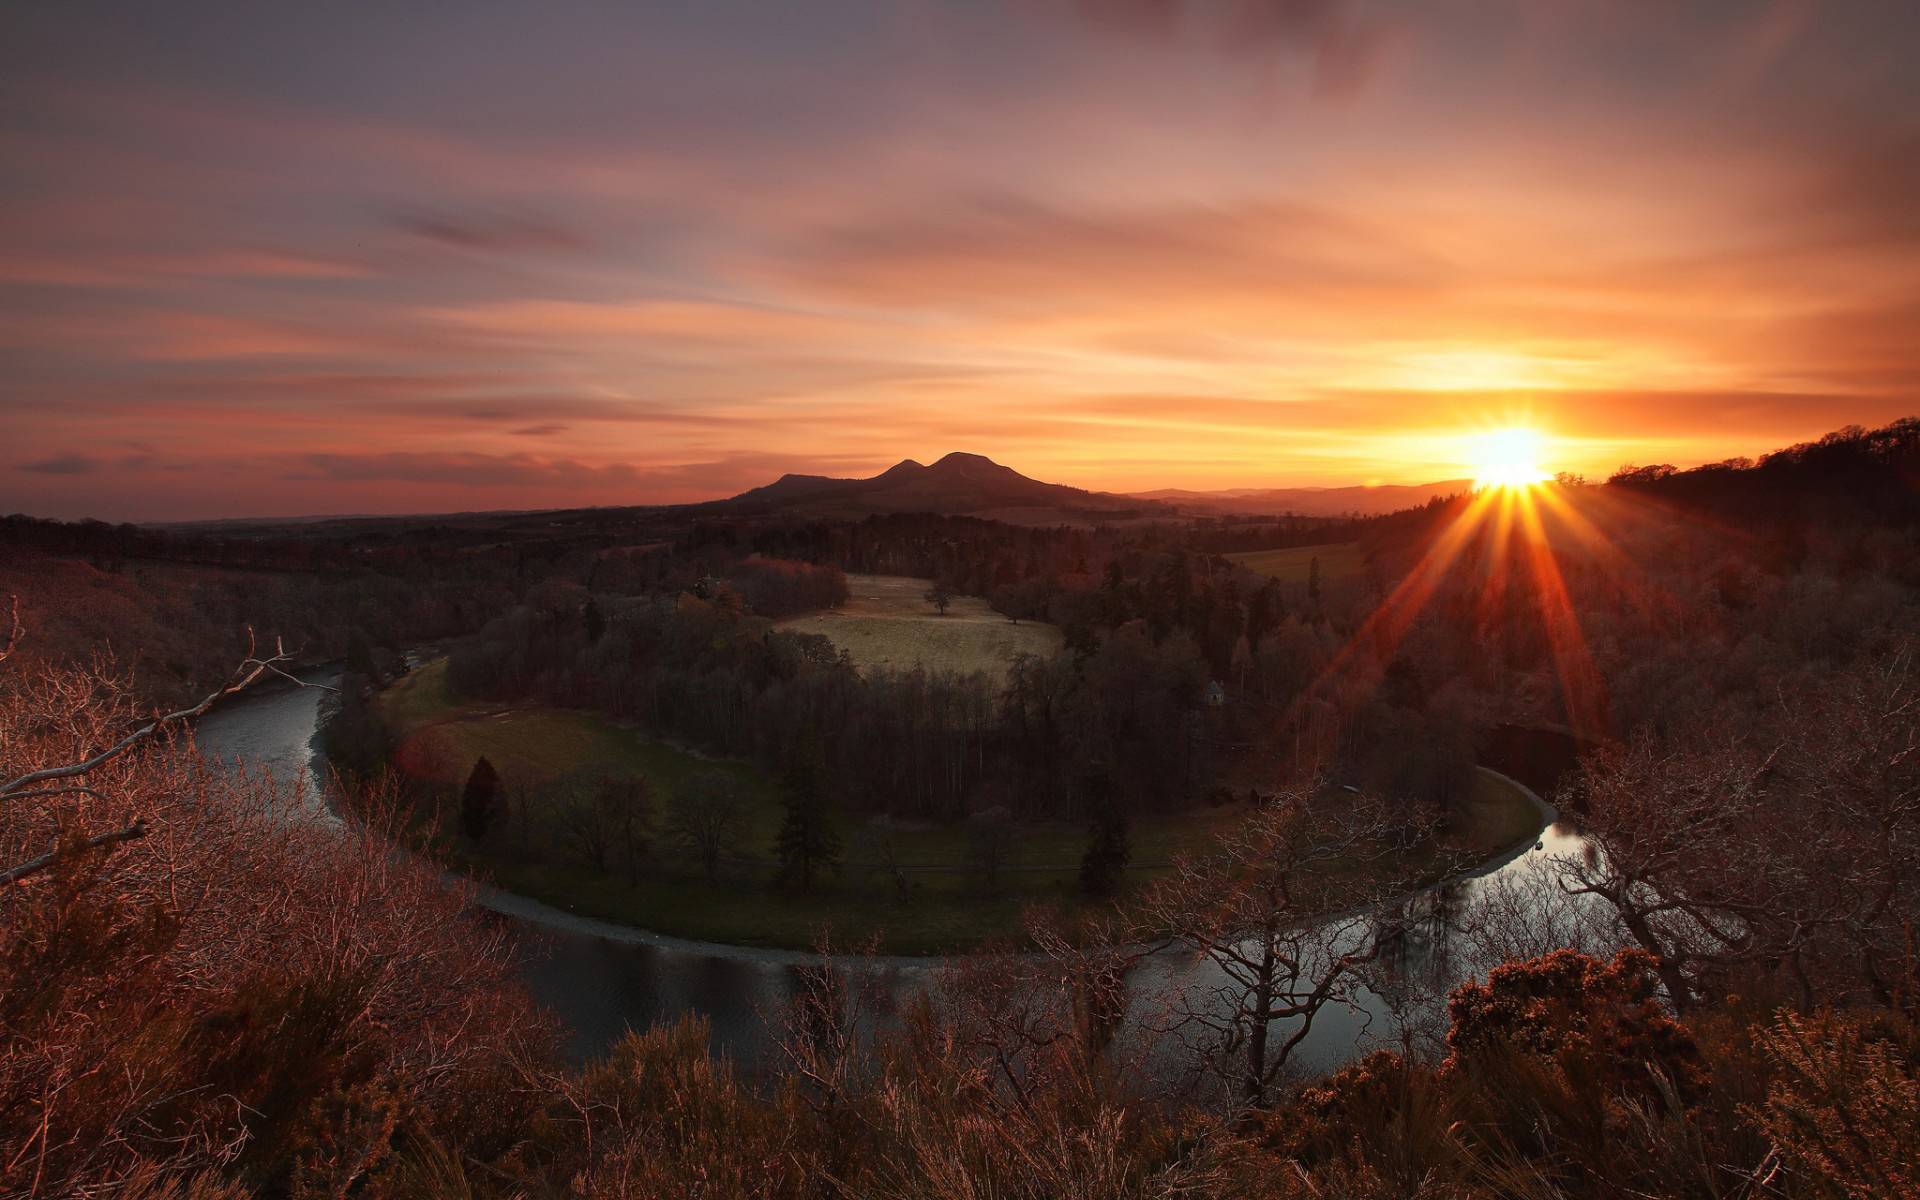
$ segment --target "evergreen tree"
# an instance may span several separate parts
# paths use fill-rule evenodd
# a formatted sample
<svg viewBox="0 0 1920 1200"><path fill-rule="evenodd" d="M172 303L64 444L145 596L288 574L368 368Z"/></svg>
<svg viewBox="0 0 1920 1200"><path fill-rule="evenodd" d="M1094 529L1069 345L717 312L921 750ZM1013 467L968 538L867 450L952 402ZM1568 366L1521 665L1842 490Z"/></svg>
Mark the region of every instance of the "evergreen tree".
<svg viewBox="0 0 1920 1200"><path fill-rule="evenodd" d="M1307 587L1307 593L1310 600L1317 606L1321 598L1321 571L1319 559L1316 555L1310 559Z"/></svg>
<svg viewBox="0 0 1920 1200"><path fill-rule="evenodd" d="M1091 817L1088 846L1080 865L1080 887L1085 894L1095 897L1110 897L1118 888L1122 874L1131 857L1128 823L1121 806L1110 774L1102 768L1089 776L1084 786Z"/></svg>
<svg viewBox="0 0 1920 1200"><path fill-rule="evenodd" d="M598 643L606 632L607 624L605 616L595 601L590 596L583 609L583 625L587 641L590 645Z"/></svg>
<svg viewBox="0 0 1920 1200"><path fill-rule="evenodd" d="M779 877L782 882L796 883L804 890L809 888L816 873L836 866L842 847L829 819L827 771L818 744L809 740L790 753L783 775L785 817L776 839L776 854L780 864Z"/></svg>
<svg viewBox="0 0 1920 1200"><path fill-rule="evenodd" d="M385 682L369 640L359 628L354 628L350 634L346 657L347 674L362 676L377 688Z"/></svg>
<svg viewBox="0 0 1920 1200"><path fill-rule="evenodd" d="M468 838L478 842L485 837L491 821L499 782L498 774L488 759L482 755L476 763L464 787L461 804L461 819L463 830Z"/></svg>

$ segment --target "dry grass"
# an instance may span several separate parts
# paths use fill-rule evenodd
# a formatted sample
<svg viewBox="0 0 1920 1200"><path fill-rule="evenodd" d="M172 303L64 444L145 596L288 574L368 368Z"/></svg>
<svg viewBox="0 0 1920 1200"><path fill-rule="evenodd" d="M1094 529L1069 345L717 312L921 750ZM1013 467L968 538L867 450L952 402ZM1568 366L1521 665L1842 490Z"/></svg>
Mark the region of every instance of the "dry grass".
<svg viewBox="0 0 1920 1200"><path fill-rule="evenodd" d="M1327 584L1361 576L1366 568L1365 554L1359 542L1349 542L1236 553L1226 556L1231 560L1254 571L1284 582L1305 583L1308 579L1312 562L1318 559L1322 582Z"/></svg>
<svg viewBox="0 0 1920 1200"><path fill-rule="evenodd" d="M781 622L782 629L826 635L864 671L921 667L929 670L982 671L1003 679L1009 663L1020 652L1049 657L1063 645L1061 632L1050 624L1028 621L1013 624L978 597L955 597L946 615L939 615L923 597L931 585L929 580L892 576L848 575L850 600L840 609L806 615Z"/></svg>

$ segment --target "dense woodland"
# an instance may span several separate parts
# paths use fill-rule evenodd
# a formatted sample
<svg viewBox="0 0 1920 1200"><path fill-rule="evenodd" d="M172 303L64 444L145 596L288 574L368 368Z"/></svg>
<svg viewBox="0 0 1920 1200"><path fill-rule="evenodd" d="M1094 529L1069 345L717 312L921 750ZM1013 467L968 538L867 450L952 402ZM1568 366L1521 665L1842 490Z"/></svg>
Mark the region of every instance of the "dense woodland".
<svg viewBox="0 0 1920 1200"><path fill-rule="evenodd" d="M504 931L471 916L431 862L392 854L377 817L396 797L374 785L365 828L320 841L269 816L258 785L208 770L173 736L191 717L143 727L134 719L167 689L34 640L54 606L21 581L23 618L0 672L0 1192L34 1195L833 1196L1884 1197L1920 1189L1920 645L1920 422L1690 471L1631 467L1603 485L1565 480L1522 509L1471 496L1356 525L1370 570L1340 583L1266 583L1219 556L1218 525L1031 530L954 518L891 516L835 525L691 524L597 514L545 547L522 527L461 530L414 552L397 536L363 561L337 531L301 562L276 531L195 550L192 538L8 522L9 562L79 562L103 594L138 599L186 568L287 578L280 634L380 674L379 648L456 636L449 669L462 690L600 709L724 752L789 763L800 730L823 730L825 785L852 807L951 818L994 805L1047 814L1085 806L1091 777L1115 781L1129 806L1179 806L1246 783L1245 763L1278 764L1244 831L1075 937L1037 921L1037 956L961 958L897 1024L881 1024L850 969L809 969L782 1026L790 1070L752 1081L712 1058L697 1024L638 1033L584 1071L559 1066L551 1028L516 982ZM1365 943L1315 941L1309 914L1360 910L1378 897L1313 867L1325 850L1440 819L1463 764L1492 757L1511 727L1555 730L1583 752L1554 794L1595 843L1548 891L1481 906L1457 936L1492 968L1451 996L1445 1029L1317 1081L1298 1078L1266 1018L1330 1000L1389 964ZM1001 689L976 676L857 675L823 641L774 631L768 617L833 599L841 571L924 574L1066 631L1066 654L1020 665ZM1240 991L1231 1015L1189 1014L1208 1036L1162 1043L1115 999L1137 947L1163 940L1222 963ZM1125 1049L1146 1042L1182 1052L1227 1087L1179 1091ZM174 655L204 643L214 678L236 660L225 629L182 636ZM1300 780L1353 779L1365 801L1329 811ZM209 588L205 619L231 620L246 590ZM193 615L135 604L151 627ZM1200 692L1213 679L1232 701L1208 711Z"/></svg>

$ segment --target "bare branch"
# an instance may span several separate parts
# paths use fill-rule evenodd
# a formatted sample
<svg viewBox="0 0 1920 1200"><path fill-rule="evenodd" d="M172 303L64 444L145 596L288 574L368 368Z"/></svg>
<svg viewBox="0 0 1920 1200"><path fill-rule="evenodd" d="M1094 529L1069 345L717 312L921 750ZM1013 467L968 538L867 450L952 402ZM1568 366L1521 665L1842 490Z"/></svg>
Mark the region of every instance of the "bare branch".
<svg viewBox="0 0 1920 1200"><path fill-rule="evenodd" d="M57 847L52 851L0 873L0 887L7 887L48 868L58 861L61 851ZM144 819L137 818L129 825L120 829L96 835L85 840L83 849L93 849L122 842L141 839L148 835Z"/></svg>
<svg viewBox="0 0 1920 1200"><path fill-rule="evenodd" d="M283 668L294 657L277 638L273 656L262 658L256 655L253 631L249 628L249 652L225 684L191 706L153 719L109 747L79 762L30 772L0 784L0 800L19 798L25 788L38 783L87 775L171 727L189 722L205 714L218 700L243 690L267 674L277 675L303 687L317 687L330 691L335 689L301 680Z"/></svg>
<svg viewBox="0 0 1920 1200"><path fill-rule="evenodd" d="M97 799L105 799L96 790L84 786L72 785L68 786L39 789L8 793L4 797L9 800L23 800L53 797L63 795L84 795Z"/></svg>

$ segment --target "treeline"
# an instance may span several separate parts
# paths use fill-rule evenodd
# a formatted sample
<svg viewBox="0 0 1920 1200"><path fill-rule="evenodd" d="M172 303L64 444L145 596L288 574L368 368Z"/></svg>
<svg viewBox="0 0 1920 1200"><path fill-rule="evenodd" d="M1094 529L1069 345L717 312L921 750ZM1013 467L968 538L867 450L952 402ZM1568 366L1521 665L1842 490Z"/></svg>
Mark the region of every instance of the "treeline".
<svg viewBox="0 0 1920 1200"><path fill-rule="evenodd" d="M745 756L774 768L803 731L820 731L837 791L854 810L949 819L999 805L1024 818L1077 815L1083 781L1103 771L1118 778L1123 804L1136 811L1165 811L1218 794L1233 775L1269 781L1297 770L1317 770L1391 794L1404 803L1445 808L1464 794L1474 760L1473 737L1462 715L1431 704L1419 679L1397 668L1382 689L1364 680L1324 680L1343 643L1328 607L1351 611L1364 601L1358 588L1287 584L1258 577L1217 556L1114 545L1100 580L1046 575L1024 584L1023 604L1064 629L1068 654L1013 662L1003 683L983 674L855 671L824 638L772 629L760 612L845 596L840 571L757 556L725 565L726 583L705 576L680 593L621 599L555 581L450 653L449 682L463 694L595 709L718 754ZM1058 542L1000 525L984 528L991 545L972 554L956 543L943 551L949 563L993 561L1001 535L1070 554L1081 531L1057 531ZM891 519L858 527L877 552L889 527L917 541L927 522Z"/></svg>
<svg viewBox="0 0 1920 1200"><path fill-rule="evenodd" d="M1920 491L1913 482L1920 477L1920 418L1906 418L1873 430L1851 425L1814 441L1793 446L1754 459L1736 458L1682 470L1666 464L1623 467L1609 479L1610 486L1653 497L1690 510L1707 511L1747 524L1760 523L1798 527L1857 522L1873 525L1910 525L1920 520Z"/></svg>
<svg viewBox="0 0 1920 1200"><path fill-rule="evenodd" d="M596 709L716 754L746 757L778 770L796 742L819 737L837 796L854 811L952 820L974 809L1002 805L1026 818L1075 815L1081 781L1102 766L1121 779L1126 803L1143 808L1177 808L1211 785L1209 740L1201 715L1206 665L1190 638L1155 641L1140 627L1123 628L1103 637L1083 659L1019 660L1002 689L980 673L883 672L862 678L822 636L779 631L763 619L693 595L621 600L590 599L582 590L556 591L495 621L449 653L448 683L462 694Z"/></svg>
<svg viewBox="0 0 1920 1200"><path fill-rule="evenodd" d="M848 589L844 573L836 567L754 555L733 564L726 571L724 582L740 600L747 611L772 619L813 611L840 607L848 598Z"/></svg>

